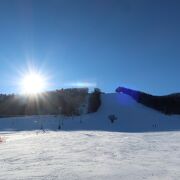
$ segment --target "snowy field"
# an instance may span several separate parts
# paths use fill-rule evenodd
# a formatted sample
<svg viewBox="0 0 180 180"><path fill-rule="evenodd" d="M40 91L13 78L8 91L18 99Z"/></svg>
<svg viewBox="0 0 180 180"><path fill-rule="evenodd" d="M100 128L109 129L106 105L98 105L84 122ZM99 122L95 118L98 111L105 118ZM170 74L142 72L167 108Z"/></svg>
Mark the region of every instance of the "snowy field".
<svg viewBox="0 0 180 180"><path fill-rule="evenodd" d="M180 173L179 169L180 165L180 132L172 131L174 132L130 133L92 131L62 131L56 132L48 131L44 133L41 131L8 132L4 131L0 133L0 135L4 141L0 143L0 180L12 180L31 179L36 180L47 179L51 180L56 179L78 180L83 179L98 179L113 180L126 179L130 180L151 179L156 179L171 180L180 179Z"/></svg>

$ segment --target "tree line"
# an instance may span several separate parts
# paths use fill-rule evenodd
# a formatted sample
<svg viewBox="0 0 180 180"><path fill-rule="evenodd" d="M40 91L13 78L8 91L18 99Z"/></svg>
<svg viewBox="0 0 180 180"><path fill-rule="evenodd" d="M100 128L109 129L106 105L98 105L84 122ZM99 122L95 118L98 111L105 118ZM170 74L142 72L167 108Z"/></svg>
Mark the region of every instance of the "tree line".
<svg viewBox="0 0 180 180"><path fill-rule="evenodd" d="M101 104L100 96L101 92L99 89L95 88L93 92L89 93L89 89L87 88L71 88L67 89L62 89L54 91L50 91L42 93L40 93L36 95L17 95L13 94L9 95L4 94L0 94L0 116L2 117L7 116L30 115L56 115L61 114L67 116L79 115L83 113L92 113L97 111Z"/></svg>
<svg viewBox="0 0 180 180"><path fill-rule="evenodd" d="M152 108L161 112L168 115L175 114L180 114L180 93L176 93L163 96L157 96L149 94L139 91L134 90L127 88L122 87L118 87L115 92L127 94L129 95L138 102L148 107Z"/></svg>

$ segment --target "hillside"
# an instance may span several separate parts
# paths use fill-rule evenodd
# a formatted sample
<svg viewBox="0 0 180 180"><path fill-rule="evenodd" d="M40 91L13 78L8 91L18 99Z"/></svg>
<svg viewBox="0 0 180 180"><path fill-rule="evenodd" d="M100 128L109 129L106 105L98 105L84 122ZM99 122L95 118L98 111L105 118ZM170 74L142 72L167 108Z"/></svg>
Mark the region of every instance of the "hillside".
<svg viewBox="0 0 180 180"><path fill-rule="evenodd" d="M135 100L140 103L146 106L154 109L162 113L169 115L176 114L180 114L180 93L175 93L162 96L153 95L149 94L139 91L123 87L118 87L115 92L122 93L126 94L130 96Z"/></svg>
<svg viewBox="0 0 180 180"><path fill-rule="evenodd" d="M135 101L131 96L121 93L114 93L110 94L101 94L101 105L99 109L96 113L85 114L80 116L73 116L69 117L61 115L32 116L18 117L4 118L0 118L0 131L7 130L36 130L40 129L47 130L99 130L106 131L129 132L133 132L156 131L163 131L180 130L180 116L178 115L167 116L157 111L147 107ZM111 121L108 117L113 115L115 120Z"/></svg>
<svg viewBox="0 0 180 180"><path fill-rule="evenodd" d="M1 118L0 119L0 179L19 180L19 179L48 180L50 179L77 180L89 179L94 180L110 180L108 179L117 180L134 180L145 179L149 180L166 179L179 179L180 175L179 167L180 147L179 139L180 137L180 122L180 115L175 115L169 116L145 106L137 102L130 95L119 93L114 93L110 94L101 94L101 106L97 112L71 117L65 116L49 115Z"/></svg>

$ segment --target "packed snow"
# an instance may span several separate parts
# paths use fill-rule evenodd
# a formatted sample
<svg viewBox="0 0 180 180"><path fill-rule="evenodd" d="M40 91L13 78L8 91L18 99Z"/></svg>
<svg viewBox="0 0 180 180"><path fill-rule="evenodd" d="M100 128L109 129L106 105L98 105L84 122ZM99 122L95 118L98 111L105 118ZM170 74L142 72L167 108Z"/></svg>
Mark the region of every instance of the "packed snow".
<svg viewBox="0 0 180 180"><path fill-rule="evenodd" d="M0 120L0 180L6 179L11 180L34 179L41 180L64 179L62 180L100 179L111 180L122 179L134 180L145 179L180 179L180 173L179 169L180 165L180 131L180 116L167 116L160 113L135 102L132 98L127 95L121 94L102 94L102 105L97 113L83 115L76 117L50 116L41 116L2 118ZM117 119L113 123L108 119L109 115L114 115Z"/></svg>
<svg viewBox="0 0 180 180"><path fill-rule="evenodd" d="M44 133L39 131L27 132L17 132L6 134L0 134L5 138L5 142L0 144L0 180L18 180L23 179L44 180L61 179L66 180L73 179L71 180L98 179L113 180L126 179L130 180L151 179L161 179L165 180L168 179L178 180L180 176L179 166L180 168L180 132L174 132L142 133L128 133L112 132L90 131L73 131L48 132Z"/></svg>

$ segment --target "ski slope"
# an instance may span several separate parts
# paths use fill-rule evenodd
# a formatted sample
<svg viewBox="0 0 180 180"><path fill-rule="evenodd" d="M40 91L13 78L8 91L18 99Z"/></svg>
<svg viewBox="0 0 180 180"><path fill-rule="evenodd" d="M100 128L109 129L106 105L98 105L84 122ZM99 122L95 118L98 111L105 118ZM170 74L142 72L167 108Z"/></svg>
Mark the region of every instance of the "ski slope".
<svg viewBox="0 0 180 180"><path fill-rule="evenodd" d="M100 108L97 113L87 114L82 115L74 117L52 116L37 116L6 118L0 118L0 131L9 131L13 130L17 131L36 130L42 129L51 130L59 130L59 126L61 130L96 130L105 131L128 132L142 132L161 131L165 131L180 130L180 116L176 115L169 116L144 106L140 104L135 101L129 96L124 94L113 93L111 94L102 94L102 104ZM111 123L108 116L112 114L118 118L114 123Z"/></svg>
<svg viewBox="0 0 180 180"><path fill-rule="evenodd" d="M77 117L49 116L38 116L6 118L0 118L0 180L54 180L58 179L67 180L82 180L86 179L93 180L120 180L139 180L144 179L155 180L159 179L168 180L179 180L180 176L180 140L180 116L167 116L160 113L135 102L129 95L115 94L102 94L102 105L97 113L83 115ZM118 118L113 124L108 118L109 114L113 114Z"/></svg>
<svg viewBox="0 0 180 180"><path fill-rule="evenodd" d="M86 179L93 180L120 180L142 180L140 179L155 180L159 179L166 180L179 180L180 176L179 166L180 168L180 132L175 132L133 133L107 132L97 131L68 131L52 132L52 131L44 133L40 131L28 131L24 132L16 132L8 134L1 134L6 138L6 142L0 144L0 180L53 180L59 179L66 180L82 180Z"/></svg>

